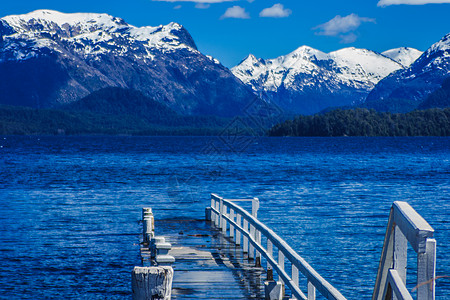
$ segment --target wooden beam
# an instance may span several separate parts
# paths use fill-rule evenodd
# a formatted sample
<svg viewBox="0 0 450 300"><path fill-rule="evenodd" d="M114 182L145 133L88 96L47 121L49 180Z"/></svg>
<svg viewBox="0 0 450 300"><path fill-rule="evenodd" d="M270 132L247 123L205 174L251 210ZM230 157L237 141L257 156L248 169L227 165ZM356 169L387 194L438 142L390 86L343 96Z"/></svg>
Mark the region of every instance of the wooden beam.
<svg viewBox="0 0 450 300"><path fill-rule="evenodd" d="M399 227L417 254L418 253L424 253L426 250L426 239L433 237L434 230L423 217L418 214L407 202L395 201L393 205L393 211L394 221L395 225Z"/></svg>

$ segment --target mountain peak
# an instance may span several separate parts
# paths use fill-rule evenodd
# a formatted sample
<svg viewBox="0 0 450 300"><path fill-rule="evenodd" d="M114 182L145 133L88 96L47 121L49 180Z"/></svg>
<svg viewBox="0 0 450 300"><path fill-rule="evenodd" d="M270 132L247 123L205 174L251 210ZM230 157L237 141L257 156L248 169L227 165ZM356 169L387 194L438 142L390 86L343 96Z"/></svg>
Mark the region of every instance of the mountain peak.
<svg viewBox="0 0 450 300"><path fill-rule="evenodd" d="M351 105L362 101L372 88L383 78L392 72L404 68L400 64L380 54L370 50L351 47L328 53L328 54L308 46L302 46L286 55L274 59L258 60L252 55L247 56L240 64L232 68L232 72L243 82L251 86L256 93L264 92L276 102L295 113L315 113L329 106Z"/></svg>
<svg viewBox="0 0 450 300"><path fill-rule="evenodd" d="M87 31L92 31L93 28L98 29L110 29L128 25L124 20L107 14L91 13L64 13L52 10L37 10L26 14L18 15L12 15L1 18L4 20L18 32L29 31L33 25L39 24L39 30L54 31L56 26L62 28L69 26L81 26L81 33L85 33Z"/></svg>
<svg viewBox="0 0 450 300"><path fill-rule="evenodd" d="M415 60L421 56L423 52L418 50L414 48L406 47L399 47L401 48L396 48L385 51L381 53L383 55L401 64L406 68L410 66Z"/></svg>
<svg viewBox="0 0 450 300"><path fill-rule="evenodd" d="M37 10L27 14L6 16L0 20L0 34L5 40L7 36L7 41L4 47L0 51L0 60L13 60L19 57L23 60L39 55L40 50L51 48L52 52L65 52L67 47L81 55L93 57L107 53L113 53L120 56L135 55L148 59L153 59L156 51L172 51L183 48L192 51L198 51L195 43L186 29L180 24L173 22L166 25L139 27L127 24L124 20L107 14L91 13L66 13L50 10ZM21 48L24 43L34 51L26 54L21 51L13 50Z"/></svg>
<svg viewBox="0 0 450 300"><path fill-rule="evenodd" d="M106 14L90 13L65 13L49 10L37 10L27 14L6 16L0 19L0 104L29 106L38 108L53 107L77 101L94 91L107 87L117 87L137 90L159 102L181 113L232 116L253 96L249 89L218 61L199 52L189 32L180 24L173 22L166 25L137 27L126 23L123 19Z"/></svg>
<svg viewBox="0 0 450 300"><path fill-rule="evenodd" d="M408 108L413 109L431 93L440 87L444 79L450 76L450 34L446 34L441 40L434 44L429 48L407 68L391 74L387 77L380 81L367 97L366 102L366 106L381 110L395 111L405 103L408 103Z"/></svg>
<svg viewBox="0 0 450 300"><path fill-rule="evenodd" d="M429 50L434 52L439 51L447 52L450 57L450 33L446 35L441 39L441 40L431 46Z"/></svg>

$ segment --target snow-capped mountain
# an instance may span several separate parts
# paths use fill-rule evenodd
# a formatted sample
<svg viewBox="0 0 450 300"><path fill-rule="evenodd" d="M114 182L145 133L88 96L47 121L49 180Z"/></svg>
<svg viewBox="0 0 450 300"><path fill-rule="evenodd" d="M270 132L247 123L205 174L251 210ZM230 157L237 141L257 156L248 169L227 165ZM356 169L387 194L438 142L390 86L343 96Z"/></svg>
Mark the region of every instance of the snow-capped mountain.
<svg viewBox="0 0 450 300"><path fill-rule="evenodd" d="M401 64L406 68L407 68L418 58L423 54L423 52L413 48L407 47L401 47L382 52L383 55L392 59L397 62Z"/></svg>
<svg viewBox="0 0 450 300"><path fill-rule="evenodd" d="M298 113L314 113L331 106L342 106L358 104L363 101L372 88L383 78L392 72L405 68L402 64L384 55L366 49L346 48L329 53L325 53L307 46L302 46L289 54L273 59L258 59L251 54L238 65L232 68L232 72L245 83L251 86L256 93L265 93L269 98L291 112Z"/></svg>
<svg viewBox="0 0 450 300"><path fill-rule="evenodd" d="M53 107L78 100L92 92L108 86L113 86L136 89L180 112L189 113L228 115L233 114L239 106L244 106L253 95L250 90L234 77L232 73L213 58L200 53L188 31L182 26L176 23L154 27L136 27L128 24L122 19L105 14L83 13L67 14L49 10L39 10L23 15L6 16L0 20L0 103L14 105L23 105L37 107Z"/></svg>
<svg viewBox="0 0 450 300"><path fill-rule="evenodd" d="M391 74L378 83L368 96L365 105L368 107L372 107L380 110L399 111L411 110L415 108L431 93L440 87L445 78L450 77L450 32L438 42L434 44L426 51L406 69L401 69Z"/></svg>

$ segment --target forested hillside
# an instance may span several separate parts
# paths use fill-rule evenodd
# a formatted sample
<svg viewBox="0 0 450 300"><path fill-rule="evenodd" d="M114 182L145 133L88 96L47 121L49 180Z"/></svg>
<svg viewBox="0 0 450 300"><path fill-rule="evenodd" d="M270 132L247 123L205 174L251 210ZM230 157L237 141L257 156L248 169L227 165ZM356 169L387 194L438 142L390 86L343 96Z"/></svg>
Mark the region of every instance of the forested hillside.
<svg viewBox="0 0 450 300"><path fill-rule="evenodd" d="M380 112L373 110L359 108L355 109L343 110L339 109L323 114L308 116L299 116L292 120L286 121L271 128L268 133L271 136L325 136L329 137L334 136L450 136L450 108L440 109L430 109L401 114L396 114Z"/></svg>

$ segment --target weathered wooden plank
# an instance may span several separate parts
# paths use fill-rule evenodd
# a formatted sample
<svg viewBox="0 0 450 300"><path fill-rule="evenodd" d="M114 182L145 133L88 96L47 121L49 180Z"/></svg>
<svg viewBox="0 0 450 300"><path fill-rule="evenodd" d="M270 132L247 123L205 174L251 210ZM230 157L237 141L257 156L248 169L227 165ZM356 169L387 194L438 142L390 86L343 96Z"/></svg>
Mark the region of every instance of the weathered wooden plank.
<svg viewBox="0 0 450 300"><path fill-rule="evenodd" d="M158 222L158 233L166 235L166 240L173 245L169 254L175 257L173 287L172 300L183 299L262 299L264 295L262 280L262 270L256 268L243 259L244 255L242 251L222 235L221 231L212 230L209 223L199 220L164 220ZM181 230L184 234L178 234Z"/></svg>
<svg viewBox="0 0 450 300"><path fill-rule="evenodd" d="M418 253L424 253L426 249L426 239L433 237L434 230L423 217L418 214L407 202L395 201L393 205L393 211L394 221L395 225L399 227L417 254Z"/></svg>

